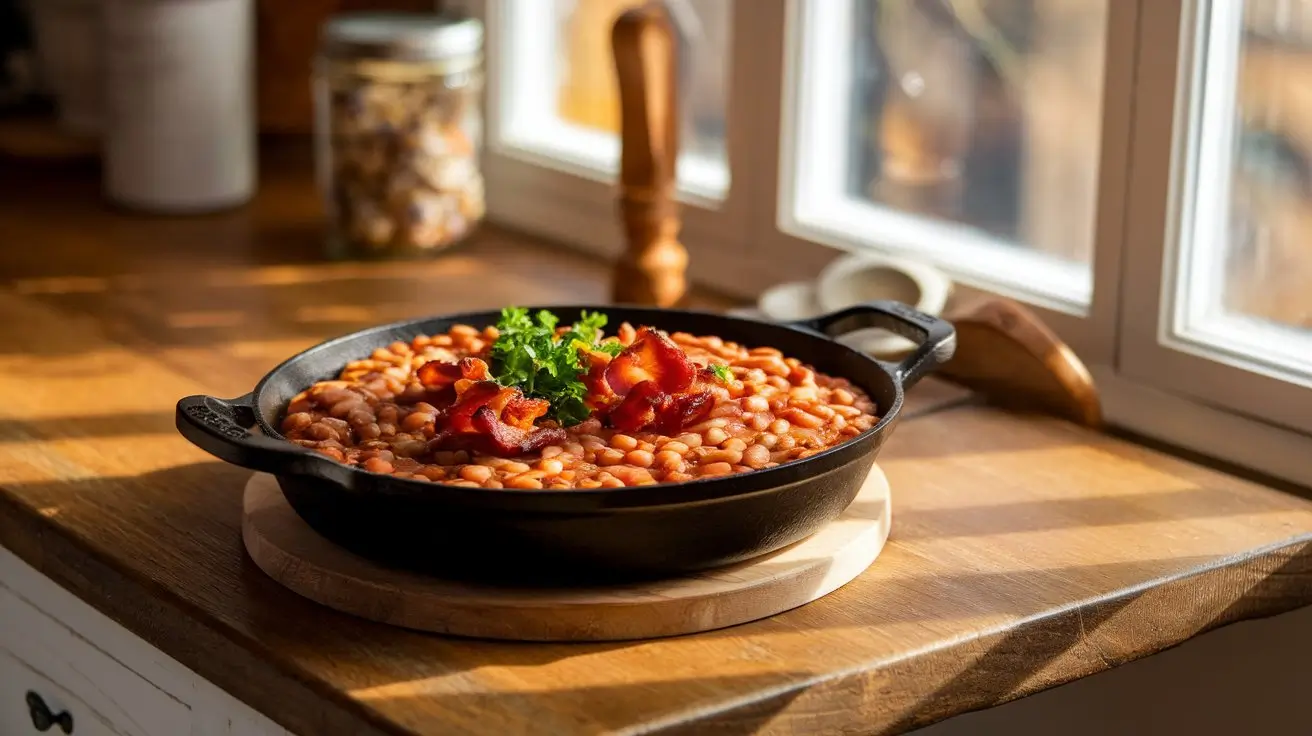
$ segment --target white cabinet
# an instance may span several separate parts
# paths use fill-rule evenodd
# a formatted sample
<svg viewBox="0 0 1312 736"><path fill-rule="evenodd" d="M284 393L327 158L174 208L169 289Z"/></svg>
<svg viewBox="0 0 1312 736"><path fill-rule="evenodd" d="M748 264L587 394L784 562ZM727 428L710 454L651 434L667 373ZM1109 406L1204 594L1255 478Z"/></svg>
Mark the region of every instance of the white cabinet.
<svg viewBox="0 0 1312 736"><path fill-rule="evenodd" d="M287 732L53 583L4 548L0 548L0 736L39 734L32 717L33 708L48 710L52 715L67 714L75 736L291 736ZM57 722L44 733L54 736L65 733ZM38 699L34 707L27 693Z"/></svg>
<svg viewBox="0 0 1312 736"><path fill-rule="evenodd" d="M36 670L0 649L0 718L0 734L10 735L38 733L37 724L46 725L48 733L57 734L64 733L79 736L121 736L125 731L114 727L107 718ZM42 721L35 720L33 712L37 707L43 709L48 719L53 714L59 718Z"/></svg>
<svg viewBox="0 0 1312 736"><path fill-rule="evenodd" d="M0 654L9 654L16 676L29 670L31 685L24 679L0 678L0 695L7 703L0 708L6 717L1 723L8 725L10 702L23 703L28 691L49 703L51 710L58 710L53 702L71 700L65 707L78 722L87 721L103 720L113 728L107 732L146 736L172 736L189 733L193 714L188 706L100 650L93 643L21 599L6 587L0 587L0 621L6 622L0 633ZM46 693L39 680L47 680L60 688L58 693ZM84 719L80 711L89 711Z"/></svg>

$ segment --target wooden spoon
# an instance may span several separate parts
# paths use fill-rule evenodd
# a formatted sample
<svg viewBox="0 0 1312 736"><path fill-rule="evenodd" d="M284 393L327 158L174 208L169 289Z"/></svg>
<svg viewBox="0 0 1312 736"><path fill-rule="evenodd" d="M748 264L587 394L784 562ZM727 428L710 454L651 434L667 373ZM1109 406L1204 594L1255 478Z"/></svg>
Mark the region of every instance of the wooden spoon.
<svg viewBox="0 0 1312 736"><path fill-rule="evenodd" d="M677 155L679 147L679 120L677 96L677 41L672 21L662 3L649 2L620 14L612 29L612 42L618 79L621 111L621 150L619 207L624 223L627 247L613 271L612 297L615 302L670 307L680 302L686 294L687 251L678 240L680 225L674 194Z"/></svg>
<svg viewBox="0 0 1312 736"><path fill-rule="evenodd" d="M1101 427L1102 417L1098 392L1085 365L1032 311L1010 300L995 298L952 309L945 317L955 325L958 341L955 356L937 372L938 376L981 393L992 403L1002 406L1044 411L1092 428Z"/></svg>

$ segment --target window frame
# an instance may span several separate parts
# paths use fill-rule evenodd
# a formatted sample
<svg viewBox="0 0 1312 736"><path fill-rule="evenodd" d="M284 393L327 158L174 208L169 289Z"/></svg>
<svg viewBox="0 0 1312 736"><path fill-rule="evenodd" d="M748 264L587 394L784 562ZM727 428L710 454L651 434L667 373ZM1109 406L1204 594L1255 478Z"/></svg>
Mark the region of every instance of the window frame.
<svg viewBox="0 0 1312 736"><path fill-rule="evenodd" d="M1149 3L1144 7L1143 24L1154 43L1144 42L1138 77L1132 175L1129 184L1130 214L1126 234L1127 250L1122 278L1125 292L1119 369L1125 378L1225 410L1255 422L1312 434L1312 391L1307 386L1262 369L1173 333L1186 308L1175 288L1184 259L1191 257L1191 237L1196 225L1194 200L1200 132L1194 123L1200 119L1204 74L1219 67L1209 64L1201 48L1208 17L1213 0ZM1235 91L1208 78L1206 90L1231 99ZM1244 385L1238 397L1233 386ZM1135 318L1141 315L1155 315L1152 319Z"/></svg>
<svg viewBox="0 0 1312 736"><path fill-rule="evenodd" d="M954 279L956 297L963 300L989 296L1004 296L1022 301L1050 326L1090 365L1113 365L1115 356L1119 277L1123 229L1132 106L1133 62L1139 4L1153 0L1109 0L1105 53L1099 174L1094 222L1093 286L1089 306L1082 311L1065 308L945 263L936 264ZM791 180L796 165L789 158L795 157L799 103L793 96L801 65L803 0L778 0L778 5L787 5L779 23L780 48L786 49L777 67L782 71L775 86L785 95L775 104L775 116L783 120L773 168L779 174L775 191L771 193L770 229L754 236L761 257L768 263L781 265L773 271L776 281L797 278L798 268L791 267L794 260L813 268L842 251L860 251L851 242L797 222L791 211L793 203ZM869 244L865 247L892 255L906 253ZM1114 83L1127 94L1108 94Z"/></svg>
<svg viewBox="0 0 1312 736"><path fill-rule="evenodd" d="M1312 465L1302 459L1312 447L1312 410L1312 390L1225 364L1162 341L1171 315L1165 289L1177 238L1179 131L1188 102L1179 75L1190 71L1191 37L1186 23L1206 0L1108 0L1099 167L1094 222L1093 289L1087 309L1073 310L946 265L961 302L988 295L1020 299L1042 319L1089 365L1099 389L1108 424L1312 488ZM689 248L690 279L733 296L753 299L769 286L814 275L835 258L865 246L799 222L792 216L797 126L797 87L802 5L818 0L737 0L732 11L727 145L731 179L727 198L716 208L683 196L681 241ZM507 0L454 0L488 22L488 145L485 155L490 220L609 258L619 253L623 244L612 184L522 156L497 143L501 63L497 22ZM1244 382L1244 400L1215 401L1237 381Z"/></svg>
<svg viewBox="0 0 1312 736"><path fill-rule="evenodd" d="M535 121L544 130L534 130L535 124L521 108L552 107L550 86L540 84L543 69L554 65L552 36L541 32L542 26L555 23L555 0L501 0L490 18L498 27L498 51L496 55L498 92L491 98L496 106L492 139L496 151L537 166L554 169L606 184L615 175L619 156L619 137L597 130L591 130L557 120ZM677 163L681 173L693 173L692 177L679 183L680 194L685 201L710 210L718 209L728 190L728 171L711 171L721 167L685 152ZM538 48L522 49L518 47L531 44ZM527 94L517 94L523 88L530 90ZM541 100L531 100L532 95L541 96ZM527 59L516 58L523 51Z"/></svg>
<svg viewBox="0 0 1312 736"><path fill-rule="evenodd" d="M783 146L785 177L794 183L781 192L780 229L800 238L819 241L854 241L867 248L920 258L966 282L995 291L1016 293L1029 302L1083 316L1092 295L1092 270L1070 263L1058 263L1039 254L1012 246L1001 238L981 233L973 228L879 206L848 193L845 181L849 172L837 177L828 161L852 162L846 147L851 123L852 33L845 30L855 24L856 3L793 3L790 7L790 73L785 88L791 93L783 105L789 120ZM996 279L995 273L1042 270L1028 285ZM799 85L800 79L824 79L824 84ZM1077 291L1080 297L1062 296Z"/></svg>
<svg viewBox="0 0 1312 736"><path fill-rule="evenodd" d="M510 108L507 65L510 61L502 31L507 27L509 7L517 0L449 0L448 6L482 19L486 28L484 113L487 131L482 163L487 193L487 218L509 228L528 232L610 259L624 252L624 238L617 208L617 190L612 172L595 170L579 160L558 160L520 142L505 114ZM705 264L716 272L733 271L747 245L746 232L750 200L735 183L752 179L751 141L740 137L727 137L726 146L730 183L723 199L717 201L681 185L677 192L682 225L680 236L693 262ZM738 27L744 16L750 19L747 3L739 1L732 8L729 62L730 79L749 74L750 64L739 51L750 47ZM749 90L729 84L726 111L726 130L738 119L751 119L743 112L753 106Z"/></svg>

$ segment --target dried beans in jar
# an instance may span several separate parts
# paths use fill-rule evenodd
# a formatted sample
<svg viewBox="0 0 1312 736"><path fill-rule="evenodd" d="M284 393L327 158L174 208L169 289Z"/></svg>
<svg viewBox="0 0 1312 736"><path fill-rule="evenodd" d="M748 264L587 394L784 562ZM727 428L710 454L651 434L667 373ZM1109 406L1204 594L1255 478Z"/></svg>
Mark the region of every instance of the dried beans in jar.
<svg viewBox="0 0 1312 736"><path fill-rule="evenodd" d="M440 15L367 13L339 15L325 25L315 72L317 172L330 219L330 251L337 256L393 256L438 251L462 239L484 215L484 190L478 160L481 143L482 27L478 20Z"/></svg>

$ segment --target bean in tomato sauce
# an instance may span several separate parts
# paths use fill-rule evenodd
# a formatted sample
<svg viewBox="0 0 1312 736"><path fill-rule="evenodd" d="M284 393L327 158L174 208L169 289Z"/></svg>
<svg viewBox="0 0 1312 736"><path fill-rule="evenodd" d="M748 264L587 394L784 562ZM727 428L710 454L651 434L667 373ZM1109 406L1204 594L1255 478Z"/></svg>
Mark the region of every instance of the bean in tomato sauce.
<svg viewBox="0 0 1312 736"><path fill-rule="evenodd" d="M539 449L509 457L443 446L440 435L445 407L436 404L432 389L419 380L419 368L427 362L458 363L462 358L486 357L499 336L498 329L456 325L443 334L418 336L409 342L395 342L345 366L336 378L314 384L290 401L281 424L282 433L290 441L367 471L427 482L492 489L584 489L647 485L750 472L805 458L850 439L873 426L878 419L872 399L844 378L827 376L771 347L747 347L715 337L674 332L667 337L697 366L715 365L723 380L708 383L714 401L698 421L675 432L626 431L595 415L565 428L549 419L538 423L552 429L555 440ZM625 323L616 330L618 341L629 347L640 331Z"/></svg>

